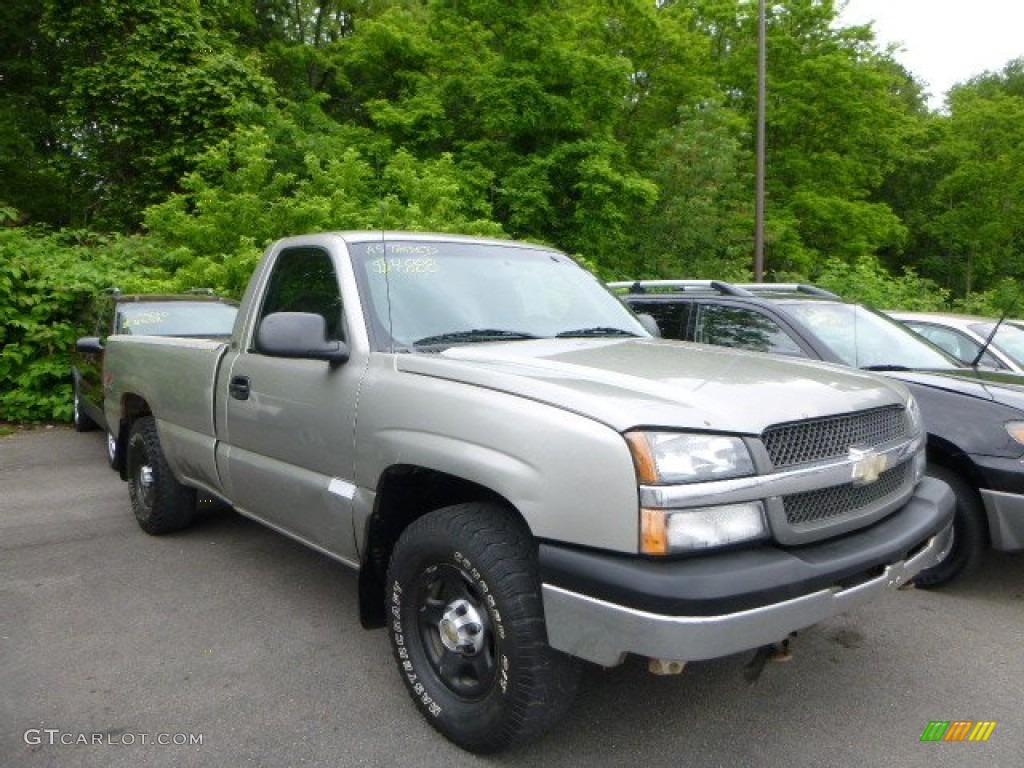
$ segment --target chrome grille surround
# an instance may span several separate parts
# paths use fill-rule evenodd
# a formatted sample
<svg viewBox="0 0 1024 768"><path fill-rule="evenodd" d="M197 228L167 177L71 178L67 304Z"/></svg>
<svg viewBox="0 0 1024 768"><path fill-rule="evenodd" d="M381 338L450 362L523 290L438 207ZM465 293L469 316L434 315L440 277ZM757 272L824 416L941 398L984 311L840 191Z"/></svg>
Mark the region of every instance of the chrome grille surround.
<svg viewBox="0 0 1024 768"><path fill-rule="evenodd" d="M900 406L891 406L854 413L776 425L769 428L763 433L762 438L775 470L783 468L845 456L852 446L872 447L907 437L908 423L904 408Z"/></svg>
<svg viewBox="0 0 1024 768"><path fill-rule="evenodd" d="M926 434L914 426L904 406L898 404L854 413L775 425L765 430L760 437L747 438L758 472L749 476L689 484L640 486L640 505L652 509L684 509L761 500L773 540L784 546L797 546L852 532L879 521L900 508L911 497L922 465ZM777 466L772 460L802 463Z"/></svg>

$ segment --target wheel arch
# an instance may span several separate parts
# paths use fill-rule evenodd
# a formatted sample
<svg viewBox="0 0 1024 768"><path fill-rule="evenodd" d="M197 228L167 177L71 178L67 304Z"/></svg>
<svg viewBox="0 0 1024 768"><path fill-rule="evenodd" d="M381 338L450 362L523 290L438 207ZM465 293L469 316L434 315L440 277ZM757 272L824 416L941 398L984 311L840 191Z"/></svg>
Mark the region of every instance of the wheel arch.
<svg viewBox="0 0 1024 768"><path fill-rule="evenodd" d="M492 502L502 507L528 531L529 527L519 510L504 496L476 482L437 470L409 464L398 464L387 468L380 476L372 512L365 522L359 580L359 607L361 623L366 629L384 627L385 578L391 555L400 536L411 523L432 511L457 504L476 501Z"/></svg>
<svg viewBox="0 0 1024 768"><path fill-rule="evenodd" d="M115 435L117 445L115 456L116 463L115 468L118 472L122 480L129 480L126 457L126 450L128 438L133 423L140 418L152 414L152 409L144 398L135 394L127 393L122 396L120 414Z"/></svg>
<svg viewBox="0 0 1024 768"><path fill-rule="evenodd" d="M956 445L944 439L933 434L929 434L926 449L928 463L937 465L959 476L976 491L980 487L981 479L977 468L969 455Z"/></svg>

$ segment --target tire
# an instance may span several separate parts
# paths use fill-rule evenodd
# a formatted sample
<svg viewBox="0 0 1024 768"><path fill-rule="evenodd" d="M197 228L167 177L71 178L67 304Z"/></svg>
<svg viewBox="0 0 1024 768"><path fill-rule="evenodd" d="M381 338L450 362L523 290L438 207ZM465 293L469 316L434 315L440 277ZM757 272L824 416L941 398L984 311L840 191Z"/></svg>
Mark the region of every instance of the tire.
<svg viewBox="0 0 1024 768"><path fill-rule="evenodd" d="M535 550L529 533L518 519L495 503L468 503L437 510L415 521L403 532L393 552L388 573L387 606L388 630L399 671L412 699L429 723L448 739L472 753L491 753L535 739L561 719L575 695L581 663L547 645Z"/></svg>
<svg viewBox="0 0 1024 768"><path fill-rule="evenodd" d="M989 542L989 536L985 511L977 491L966 482L963 477L939 465L928 464L927 474L946 482L953 491L956 501L954 516L954 538L951 550L944 560L934 566L919 573L915 579L915 584L922 588L935 588L943 586L974 569L978 564Z"/></svg>
<svg viewBox="0 0 1024 768"><path fill-rule="evenodd" d="M195 490L180 484L172 474L161 449L155 422L151 415L139 419L132 424L127 449L130 501L136 518L141 528L147 533L158 535L182 529L190 524L194 515L196 500Z"/></svg>
<svg viewBox="0 0 1024 768"><path fill-rule="evenodd" d="M84 411L82 407L78 380L76 376L73 379L73 427L76 432L84 432L91 431L97 428L96 424Z"/></svg>

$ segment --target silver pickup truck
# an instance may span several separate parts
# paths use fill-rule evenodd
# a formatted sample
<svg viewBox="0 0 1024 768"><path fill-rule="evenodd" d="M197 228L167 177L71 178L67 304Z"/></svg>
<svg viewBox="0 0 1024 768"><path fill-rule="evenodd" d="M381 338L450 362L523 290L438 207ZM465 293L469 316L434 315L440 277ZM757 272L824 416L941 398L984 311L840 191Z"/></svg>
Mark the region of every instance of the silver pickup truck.
<svg viewBox="0 0 1024 768"><path fill-rule="evenodd" d="M222 498L237 510L350 566L357 572L361 620L366 627L387 626L398 670L418 708L438 731L468 750L487 753L534 738L554 724L573 698L581 659L612 667L632 653L649 659L653 671L679 671L685 662L763 648L907 581L940 559L951 544L952 496L944 483L924 476L924 434L916 404L900 383L840 367L658 339L592 276L559 251L524 243L396 232L327 233L286 239L271 245L249 283L230 342L112 335L106 351L105 417L116 431L121 468L140 527L153 535L184 528L193 518L196 488Z"/></svg>

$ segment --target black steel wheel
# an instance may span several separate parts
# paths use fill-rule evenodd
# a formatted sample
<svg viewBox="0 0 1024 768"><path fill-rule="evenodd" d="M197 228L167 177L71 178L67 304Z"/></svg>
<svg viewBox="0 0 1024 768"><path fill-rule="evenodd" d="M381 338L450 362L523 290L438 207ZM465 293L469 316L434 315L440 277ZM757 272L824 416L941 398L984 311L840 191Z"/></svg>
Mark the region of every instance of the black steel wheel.
<svg viewBox="0 0 1024 768"><path fill-rule="evenodd" d="M161 448L155 422L151 415L137 419L132 425L127 448L130 501L138 523L143 530L151 534L161 534L185 528L191 523L195 509L196 497L195 490L184 486L175 479L166 461Z"/></svg>
<svg viewBox="0 0 1024 768"><path fill-rule="evenodd" d="M431 725L456 744L476 753L494 752L538 737L561 718L574 696L581 664L547 645L535 551L529 532L516 516L494 503L469 503L437 510L412 523L402 534L393 553L388 575L388 626L395 658L410 696Z"/></svg>
<svg viewBox="0 0 1024 768"><path fill-rule="evenodd" d="M418 631L428 663L439 680L453 693L467 700L482 700L497 682L496 640L494 626L487 609L485 598L470 574L461 566L444 563L420 573L413 584L412 600L418 607Z"/></svg>

